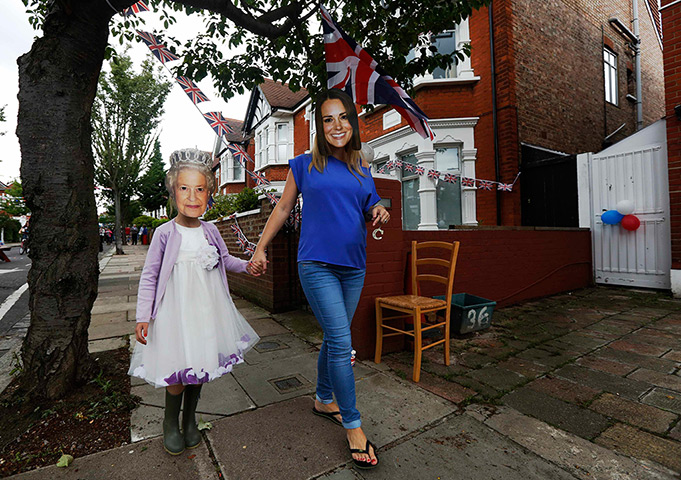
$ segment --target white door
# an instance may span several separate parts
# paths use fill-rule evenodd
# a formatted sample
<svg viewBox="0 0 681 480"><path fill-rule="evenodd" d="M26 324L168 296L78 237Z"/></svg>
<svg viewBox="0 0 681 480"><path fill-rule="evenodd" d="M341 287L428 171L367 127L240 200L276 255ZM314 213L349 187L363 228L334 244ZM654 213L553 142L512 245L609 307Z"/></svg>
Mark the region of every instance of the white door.
<svg viewBox="0 0 681 480"><path fill-rule="evenodd" d="M642 146L631 146L626 150L612 147L597 154L582 155L586 160L588 175L593 251L593 259L596 283L670 289L671 247L669 209L668 176L666 148L664 142ZM637 231L627 231L620 224L614 225L602 224L601 213L615 208L620 200L632 200L635 206L634 213L642 223Z"/></svg>

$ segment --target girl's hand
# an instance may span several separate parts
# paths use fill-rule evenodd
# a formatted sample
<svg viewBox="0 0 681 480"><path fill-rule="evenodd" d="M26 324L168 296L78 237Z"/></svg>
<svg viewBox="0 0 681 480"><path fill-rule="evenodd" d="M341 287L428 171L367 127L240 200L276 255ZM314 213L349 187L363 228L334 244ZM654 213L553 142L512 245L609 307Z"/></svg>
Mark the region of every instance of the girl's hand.
<svg viewBox="0 0 681 480"><path fill-rule="evenodd" d="M390 215L386 209L381 205L377 205L373 207L371 212L372 220L372 226L376 226L380 222L385 225L390 219Z"/></svg>
<svg viewBox="0 0 681 480"><path fill-rule="evenodd" d="M145 346L147 344L146 337L148 333L148 328L149 322L140 322L136 324L135 332L137 341Z"/></svg>
<svg viewBox="0 0 681 480"><path fill-rule="evenodd" d="M257 248L247 268L247 269L251 275L258 276L264 274L266 271L268 262L265 253Z"/></svg>

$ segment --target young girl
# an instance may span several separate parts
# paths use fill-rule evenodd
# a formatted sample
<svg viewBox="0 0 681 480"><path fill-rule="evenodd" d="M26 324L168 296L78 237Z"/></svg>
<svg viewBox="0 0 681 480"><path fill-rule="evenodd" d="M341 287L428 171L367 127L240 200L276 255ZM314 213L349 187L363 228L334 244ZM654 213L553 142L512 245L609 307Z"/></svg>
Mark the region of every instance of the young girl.
<svg viewBox="0 0 681 480"><path fill-rule="evenodd" d="M201 436L196 423L195 414L202 385L231 371L234 365L242 362L244 354L260 339L237 310L230 296L225 271L253 273L249 262L230 256L216 226L197 219L205 212L209 197L214 187L214 178L210 169L212 159L209 154L195 149L175 151L170 157L171 167L166 177L166 187L178 210L178 216L155 230L139 283L137 307L136 344L128 374L142 379L158 388L166 387L165 410L163 425L163 446L168 453L177 455L200 444ZM181 432L178 419L184 392L184 407Z"/></svg>

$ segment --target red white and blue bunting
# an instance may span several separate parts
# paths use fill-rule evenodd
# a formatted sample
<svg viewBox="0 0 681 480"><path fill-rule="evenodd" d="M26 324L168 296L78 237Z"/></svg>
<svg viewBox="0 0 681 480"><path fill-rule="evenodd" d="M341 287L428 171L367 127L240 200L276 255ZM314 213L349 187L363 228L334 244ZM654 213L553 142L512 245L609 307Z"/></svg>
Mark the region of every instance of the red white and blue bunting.
<svg viewBox="0 0 681 480"><path fill-rule="evenodd" d="M511 192L520 175L520 171L512 183L505 183L488 180L467 177L457 174L445 173L432 169L427 170L421 166L399 160L391 160L379 169L378 173L382 174L389 170L395 170L403 167L405 171L414 173L421 176L425 174L427 177L435 182L440 181L454 184L458 182L463 186L468 187L476 187L481 190L492 191L496 184L496 190Z"/></svg>

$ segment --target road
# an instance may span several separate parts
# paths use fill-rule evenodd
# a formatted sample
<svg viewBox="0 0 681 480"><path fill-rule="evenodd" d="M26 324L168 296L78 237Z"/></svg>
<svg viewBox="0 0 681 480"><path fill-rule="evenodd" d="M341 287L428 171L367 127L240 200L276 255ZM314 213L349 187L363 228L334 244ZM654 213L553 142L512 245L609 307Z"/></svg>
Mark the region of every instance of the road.
<svg viewBox="0 0 681 480"><path fill-rule="evenodd" d="M4 345L10 340L7 336L12 328L25 317L28 312L28 302L29 294L26 285L27 277L31 262L27 255L20 255L18 245L6 253L11 262L0 262L0 357L4 354L9 345Z"/></svg>

